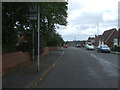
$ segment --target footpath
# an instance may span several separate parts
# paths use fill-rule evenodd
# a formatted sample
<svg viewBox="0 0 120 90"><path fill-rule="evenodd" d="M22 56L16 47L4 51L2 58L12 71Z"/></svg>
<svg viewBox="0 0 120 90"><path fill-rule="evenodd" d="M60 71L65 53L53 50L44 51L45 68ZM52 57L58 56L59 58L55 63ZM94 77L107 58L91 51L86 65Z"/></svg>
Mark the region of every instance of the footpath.
<svg viewBox="0 0 120 90"><path fill-rule="evenodd" d="M31 63L24 64L13 69L9 71L9 72L2 76L2 86L3 90L5 88L32 88L36 87L37 83L38 82L42 81L49 72L52 68L53 69L60 60L60 57L64 54L64 50L65 49L61 48L58 50L52 51L42 59L40 61L40 68L38 73L37 70L37 60L33 61L29 62Z"/></svg>
<svg viewBox="0 0 120 90"><path fill-rule="evenodd" d="M111 53L120 55L120 52L115 51L111 51Z"/></svg>

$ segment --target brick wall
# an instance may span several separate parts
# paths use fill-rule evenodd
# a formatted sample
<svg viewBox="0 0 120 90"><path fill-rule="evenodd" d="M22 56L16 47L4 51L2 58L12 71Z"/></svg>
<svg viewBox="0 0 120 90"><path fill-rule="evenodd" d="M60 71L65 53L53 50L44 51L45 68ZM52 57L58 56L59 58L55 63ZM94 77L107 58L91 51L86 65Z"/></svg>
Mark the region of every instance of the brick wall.
<svg viewBox="0 0 120 90"><path fill-rule="evenodd" d="M2 71L5 72L10 69L16 67L18 65L28 62L32 60L31 55L27 52L18 51L18 52L9 53L2 55ZM42 52L41 57L43 57L48 54L49 54L49 51L52 50L56 50L60 48L61 47L47 47L43 49L43 54Z"/></svg>
<svg viewBox="0 0 120 90"><path fill-rule="evenodd" d="M49 50L56 50L60 48L60 47L51 46L50 45Z"/></svg>
<svg viewBox="0 0 120 90"><path fill-rule="evenodd" d="M29 53L28 52L24 52L18 51L20 52L15 52L2 55L2 71L5 71L16 66L30 61L31 59L31 57Z"/></svg>
<svg viewBox="0 0 120 90"><path fill-rule="evenodd" d="M42 59L45 55L49 54L49 47L47 47L43 49L43 54L42 52L41 57Z"/></svg>

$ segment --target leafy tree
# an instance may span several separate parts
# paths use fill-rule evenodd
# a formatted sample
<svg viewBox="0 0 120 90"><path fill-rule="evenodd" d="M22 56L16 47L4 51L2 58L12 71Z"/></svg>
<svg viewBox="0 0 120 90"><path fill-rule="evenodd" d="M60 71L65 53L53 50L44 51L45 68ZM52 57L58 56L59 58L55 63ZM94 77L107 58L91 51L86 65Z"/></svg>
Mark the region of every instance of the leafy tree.
<svg viewBox="0 0 120 90"><path fill-rule="evenodd" d="M27 21L28 18L27 17L29 9L29 7L30 3L21 3L15 2L17 3L13 2L15 3L11 2L3 2L2 5L2 19L3 17L2 22L3 25L2 26L2 31L3 35L2 39L3 47L3 52L9 52L9 50L7 49L14 49L15 45L17 42L17 34L18 36L17 32L20 30L24 31L24 28L23 27ZM20 28L16 29L15 29L15 26ZM15 50L11 50L13 51Z"/></svg>
<svg viewBox="0 0 120 90"><path fill-rule="evenodd" d="M40 12L41 20L40 18L41 25L40 23L41 29L41 36L43 36L45 40L47 45L54 45L55 42L53 42L53 39L55 39L54 36L56 34L55 25L57 25L57 24L66 26L67 24L66 17L67 19L67 3L65 2L59 2L57 3L51 2L47 3L40 3ZM56 39L56 43L60 41L59 40L57 41ZM61 38L60 36L59 38Z"/></svg>
<svg viewBox="0 0 120 90"><path fill-rule="evenodd" d="M35 27L35 23L37 26L37 21L33 21L28 19L29 12L29 8L32 7L37 6L35 5L40 5L40 24L41 42L41 48L42 48L48 45L61 45L59 44L63 42L63 40L60 35L59 36L56 32L56 26L54 26L58 24L61 25L65 25L66 27L67 23L66 19L67 17L67 3L65 2L60 2L56 3L52 2L45 3L47 2L35 3L30 3L26 2L22 3L18 2L15 3L11 2L4 2L3 4L2 2L2 7L3 11L2 14L3 20L2 18L3 28L2 34L3 33L3 51L6 52L10 52L15 50L7 50L10 49L15 49L15 46L17 42L17 37L21 34L26 35L24 36L30 37L26 39L28 40L30 46L31 46L33 42L32 39L32 34L33 30L37 31L37 27ZM24 48L27 48L27 46L23 45ZM30 27L28 30L27 27Z"/></svg>

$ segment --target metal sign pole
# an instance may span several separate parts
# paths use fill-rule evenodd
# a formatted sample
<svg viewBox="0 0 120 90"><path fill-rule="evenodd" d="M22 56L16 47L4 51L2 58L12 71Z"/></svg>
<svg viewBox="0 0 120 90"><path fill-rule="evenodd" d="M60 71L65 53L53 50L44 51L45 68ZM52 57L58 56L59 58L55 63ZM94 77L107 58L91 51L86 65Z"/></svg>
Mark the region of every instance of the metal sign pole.
<svg viewBox="0 0 120 90"><path fill-rule="evenodd" d="M35 7L30 7L29 10L29 18L28 16L29 20L36 21L37 21L37 13L38 9L37 11L37 6L33 6ZM34 24L33 31L33 48L32 53L33 51L33 57L32 58L34 62L35 58L35 51L36 53L35 48L35 42L36 44L35 40L35 36L36 32L35 34L36 25L35 27L36 23L35 22L31 24Z"/></svg>
<svg viewBox="0 0 120 90"><path fill-rule="evenodd" d="M33 30L33 62L35 58L34 53L34 33L35 27Z"/></svg>
<svg viewBox="0 0 120 90"><path fill-rule="evenodd" d="M38 20L37 18L38 22L38 58L36 59L38 59L37 72L39 72L39 68L40 66L39 67L40 55L40 46L39 48L40 44L40 33L39 35L40 31L39 32L40 28L40 18L39 9L39 5L37 5L38 13Z"/></svg>

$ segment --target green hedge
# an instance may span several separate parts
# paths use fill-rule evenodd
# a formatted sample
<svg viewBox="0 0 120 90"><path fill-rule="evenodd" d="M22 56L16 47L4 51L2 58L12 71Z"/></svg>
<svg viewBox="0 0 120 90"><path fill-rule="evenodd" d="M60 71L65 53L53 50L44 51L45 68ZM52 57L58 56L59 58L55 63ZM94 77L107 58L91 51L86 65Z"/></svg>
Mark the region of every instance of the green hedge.
<svg viewBox="0 0 120 90"><path fill-rule="evenodd" d="M115 47L114 45L111 49L112 51L116 51L120 52L120 47L119 47L115 45Z"/></svg>

